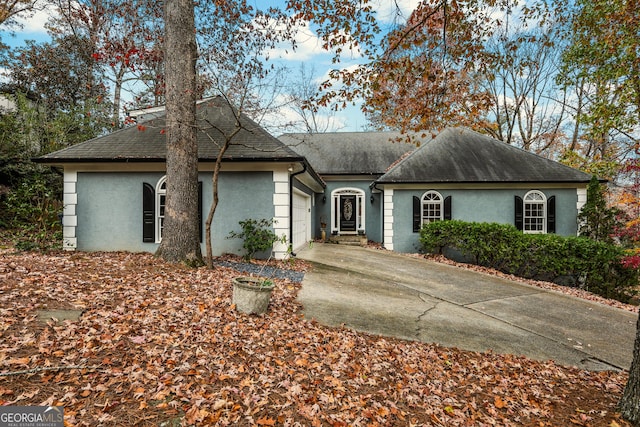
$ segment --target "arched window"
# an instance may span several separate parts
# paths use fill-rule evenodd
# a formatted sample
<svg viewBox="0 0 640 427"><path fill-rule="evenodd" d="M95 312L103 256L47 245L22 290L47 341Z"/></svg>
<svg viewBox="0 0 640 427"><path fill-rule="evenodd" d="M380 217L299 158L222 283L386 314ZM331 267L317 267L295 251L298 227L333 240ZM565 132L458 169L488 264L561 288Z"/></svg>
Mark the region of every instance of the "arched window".
<svg viewBox="0 0 640 427"><path fill-rule="evenodd" d="M166 177L162 177L158 182L156 188L156 228L157 226L156 235L156 239L158 243L162 240L164 225L165 210L166 200Z"/></svg>
<svg viewBox="0 0 640 427"><path fill-rule="evenodd" d="M545 196L542 192L536 190L532 190L525 195L523 201L523 231L526 233L546 233L546 226L547 220L546 216L547 208L546 209L547 200Z"/></svg>
<svg viewBox="0 0 640 427"><path fill-rule="evenodd" d="M423 224L441 220L443 220L443 198L438 192L434 191L429 191L423 195L421 199L421 209L422 207L421 223Z"/></svg>

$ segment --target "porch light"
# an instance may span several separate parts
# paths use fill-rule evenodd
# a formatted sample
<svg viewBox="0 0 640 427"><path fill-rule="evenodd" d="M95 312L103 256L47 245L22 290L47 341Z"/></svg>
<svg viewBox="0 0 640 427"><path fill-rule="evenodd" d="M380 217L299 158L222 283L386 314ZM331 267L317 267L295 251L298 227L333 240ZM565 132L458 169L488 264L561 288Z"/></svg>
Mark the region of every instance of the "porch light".
<svg viewBox="0 0 640 427"><path fill-rule="evenodd" d="M370 201L372 205L374 202L374 198L373 193L370 197Z"/></svg>

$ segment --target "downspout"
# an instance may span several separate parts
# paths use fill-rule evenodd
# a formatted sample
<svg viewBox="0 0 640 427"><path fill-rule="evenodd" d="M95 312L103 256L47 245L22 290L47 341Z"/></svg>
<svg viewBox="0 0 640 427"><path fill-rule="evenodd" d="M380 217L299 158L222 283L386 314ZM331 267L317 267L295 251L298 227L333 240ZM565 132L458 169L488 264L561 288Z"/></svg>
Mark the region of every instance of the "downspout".
<svg viewBox="0 0 640 427"><path fill-rule="evenodd" d="M289 187L289 223L290 221L289 228L289 252L292 257L295 257L296 255L293 251L293 241L292 243L293 235L293 178L296 176L306 172L307 168L306 162L302 162L303 168L301 171L290 174Z"/></svg>
<svg viewBox="0 0 640 427"><path fill-rule="evenodd" d="M369 187L370 187L372 195L373 195L373 190L377 190L381 196L380 197L380 209L381 221L380 230L382 243L384 246L384 238L385 234L384 225L384 191L377 187L378 183L374 181Z"/></svg>

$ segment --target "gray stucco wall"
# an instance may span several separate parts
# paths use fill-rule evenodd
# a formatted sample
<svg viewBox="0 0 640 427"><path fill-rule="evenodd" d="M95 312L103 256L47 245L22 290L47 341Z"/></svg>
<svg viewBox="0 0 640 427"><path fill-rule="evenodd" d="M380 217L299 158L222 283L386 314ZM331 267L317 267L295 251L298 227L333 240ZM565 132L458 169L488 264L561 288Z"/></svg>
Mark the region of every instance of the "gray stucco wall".
<svg viewBox="0 0 640 427"><path fill-rule="evenodd" d="M78 173L77 190L77 224L78 250L89 251L97 251L126 250L136 252L154 252L159 244L143 243L142 238L142 186L144 181L154 186L165 175L161 173ZM249 218L273 218L274 214L273 200L274 185L272 172L227 172L221 174L219 180L220 202L212 224L212 245L215 256L226 252L242 253L242 241L238 239L226 239L230 229L239 230L238 221ZM198 179L203 182L203 228L213 197L212 192L211 173L201 173ZM205 245L203 241L202 249L205 254Z"/></svg>
<svg viewBox="0 0 640 427"><path fill-rule="evenodd" d="M473 222L492 222L508 224L514 224L514 196L524 197L529 190L538 190L543 192L547 198L556 195L556 233L560 235L575 236L577 232L577 193L575 188L566 189L532 188L531 189L457 190L437 190L444 198L452 196L452 219ZM403 252L416 252L419 248L419 233L413 231L413 196L421 197L427 190L401 190L395 189L393 199L393 214L394 222L393 245L394 251Z"/></svg>
<svg viewBox="0 0 640 427"><path fill-rule="evenodd" d="M242 239L226 239L230 230L242 231L238 222L247 219L270 219L274 217L273 195L274 189L273 174L269 172L227 172L221 174L219 178L219 206L215 214L212 226L212 247L214 255L219 255L227 253L243 254ZM203 215L203 221L207 219L208 209L213 200L211 174L200 174L200 178L203 182L203 204L205 211ZM203 255L205 250L203 243Z"/></svg>
<svg viewBox="0 0 640 427"><path fill-rule="evenodd" d="M127 250L136 252L145 251L153 252L157 246L153 244L146 244L142 242L142 183L147 182L153 185L161 178L163 174L149 173L142 174L120 173L79 173L76 187L78 202L76 207L77 217L76 235L78 239L77 250L88 251L100 251Z"/></svg>

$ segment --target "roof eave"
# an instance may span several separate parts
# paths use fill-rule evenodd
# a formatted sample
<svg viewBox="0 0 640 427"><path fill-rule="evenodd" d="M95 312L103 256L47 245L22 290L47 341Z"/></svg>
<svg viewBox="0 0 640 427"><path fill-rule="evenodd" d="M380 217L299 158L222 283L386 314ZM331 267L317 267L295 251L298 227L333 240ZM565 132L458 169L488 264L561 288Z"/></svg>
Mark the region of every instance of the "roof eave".
<svg viewBox="0 0 640 427"><path fill-rule="evenodd" d="M162 157L157 157L137 158L133 157L125 158L76 158L53 158L37 157L30 160L36 163L47 164L78 163L148 163L153 162L158 163L162 163L166 162L166 158ZM234 162L303 162L306 160L302 157L287 157L267 158L245 157L223 157L223 161ZM198 161L204 163L216 162L216 158L199 158Z"/></svg>
<svg viewBox="0 0 640 427"><path fill-rule="evenodd" d="M78 157L70 158L45 158L41 157L39 158L32 158L31 161L43 164L64 164L87 163L162 163L167 160L164 158L76 158Z"/></svg>
<svg viewBox="0 0 640 427"><path fill-rule="evenodd" d="M588 184L590 180L556 180L542 181L538 180L534 181L526 180L492 181L474 181L452 180L449 181L437 180L376 180L376 184L413 184L411 185L419 184L503 184L508 183L527 184L555 184L559 183L566 184Z"/></svg>
<svg viewBox="0 0 640 427"><path fill-rule="evenodd" d="M321 175L329 177L334 177L351 176L374 177L380 177L385 174L383 173L385 172L345 172L341 173L329 172L319 172Z"/></svg>

